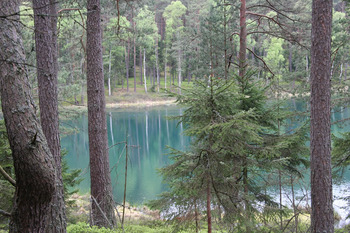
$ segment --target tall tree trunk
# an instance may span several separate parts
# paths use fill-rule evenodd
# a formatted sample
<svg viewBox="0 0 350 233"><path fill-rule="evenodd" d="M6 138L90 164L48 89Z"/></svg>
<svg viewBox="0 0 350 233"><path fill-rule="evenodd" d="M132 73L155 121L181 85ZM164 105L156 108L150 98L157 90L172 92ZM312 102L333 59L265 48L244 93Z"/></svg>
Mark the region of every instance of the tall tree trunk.
<svg viewBox="0 0 350 233"><path fill-rule="evenodd" d="M165 44L165 50L164 65L164 75L165 85L165 89L167 89L167 47Z"/></svg>
<svg viewBox="0 0 350 233"><path fill-rule="evenodd" d="M241 90L242 94L245 93L245 87L244 83L248 82L248 80L245 80L246 70L247 69L246 64L246 59L247 41L246 18L246 0L241 0L240 15L240 37L239 60L239 76L241 80L242 84L241 85ZM247 199L249 189L248 188L249 183L248 180L248 159L247 157L243 157L243 177L244 193L245 197L244 200L244 205L246 213L245 217L246 221L246 232L251 232L250 225L250 220L251 220L249 203Z"/></svg>
<svg viewBox="0 0 350 233"><path fill-rule="evenodd" d="M39 121L36 116L36 109L31 93L30 83L28 78L25 58L20 30L19 15L18 16L20 0L15 0L11 1L0 1L0 49L3 62L0 63L0 82L1 102L13 158L16 178L16 196L10 224L10 232L65 232L65 224L63 216L54 216L53 213L58 214L57 209L61 207L56 205L58 188L59 179L57 175L56 163L48 146L46 138L42 131Z"/></svg>
<svg viewBox="0 0 350 233"><path fill-rule="evenodd" d="M81 61L81 69L80 67L81 75L81 100L80 104L83 105L84 105L85 91L85 75L86 65L86 61L85 56L84 56Z"/></svg>
<svg viewBox="0 0 350 233"><path fill-rule="evenodd" d="M137 83L136 80L136 41L135 36L133 41L134 47L133 47L134 49L133 56L134 54L134 92L136 92Z"/></svg>
<svg viewBox="0 0 350 233"><path fill-rule="evenodd" d="M134 61L133 59L134 65L134 92L136 92L136 88L137 84L136 79L136 39L135 35L136 31L136 23L133 19L134 15L134 9L132 9L132 21L134 33L133 36L133 57Z"/></svg>
<svg viewBox="0 0 350 233"><path fill-rule="evenodd" d="M156 68L157 84L157 92L159 92L160 88L160 84L159 69L158 53L158 33L157 35L155 44L155 48L156 64Z"/></svg>
<svg viewBox="0 0 350 233"><path fill-rule="evenodd" d="M146 71L146 52L144 47L144 53L143 57L144 61L143 63L144 73L144 83L145 93L147 93L147 86Z"/></svg>
<svg viewBox="0 0 350 233"><path fill-rule="evenodd" d="M311 175L311 205L312 209L311 218L311 232L325 232L329 233L334 232L334 221L333 208L332 185L331 162L331 148L330 121L331 117L330 110L331 84L331 40L332 18L332 0L313 0L312 7L312 30L311 61L311 119L310 145L311 155L310 165Z"/></svg>
<svg viewBox="0 0 350 233"><path fill-rule="evenodd" d="M208 170L207 175L207 189L206 187L207 195L206 193L207 197L207 215L208 232L209 233L213 232L212 231L212 224L211 207L211 188L210 175Z"/></svg>
<svg viewBox="0 0 350 233"><path fill-rule="evenodd" d="M55 221L52 226L52 231L59 229L65 232L66 224L64 193L61 166L61 155L59 129L58 106L58 82L57 77L58 73L57 46L57 18L56 1L52 0L33 0L33 3L36 51L37 71L40 113L41 125L49 147L55 162L56 171L56 175L58 179L56 184L57 192L54 197L53 203L54 205L51 212L52 218Z"/></svg>
<svg viewBox="0 0 350 233"><path fill-rule="evenodd" d="M143 71L142 56L142 48L140 45L139 51L140 49L139 54L139 63L140 77L140 82L142 86L143 83L143 76L142 78Z"/></svg>
<svg viewBox="0 0 350 233"><path fill-rule="evenodd" d="M130 37L127 42L127 46L125 48L125 58L126 74L127 90L128 93L129 91L129 69L130 53Z"/></svg>
<svg viewBox="0 0 350 233"><path fill-rule="evenodd" d="M109 59L108 74L108 95L110 96L112 95L111 88L111 76L110 78L111 74L111 53L112 55L111 51L112 51L110 48L109 55Z"/></svg>
<svg viewBox="0 0 350 233"><path fill-rule="evenodd" d="M178 53L178 83L179 89L178 91L180 95L181 93L181 86L182 78L181 76L182 72L181 68L182 70L181 66L182 68L181 59L181 51L179 48Z"/></svg>
<svg viewBox="0 0 350 233"><path fill-rule="evenodd" d="M246 70L246 58L247 40L246 21L246 0L241 0L240 15L240 40L239 59L239 76L243 78L245 76Z"/></svg>
<svg viewBox="0 0 350 233"><path fill-rule="evenodd" d="M89 140L90 162L91 193L92 203L92 210L91 221L92 225L103 227L113 227L115 223L114 206L111 183L110 172L107 135L107 130L105 104L104 81L103 70L102 51L101 20L100 13L101 9L99 0L87 0L87 7L87 83L88 105L88 128Z"/></svg>

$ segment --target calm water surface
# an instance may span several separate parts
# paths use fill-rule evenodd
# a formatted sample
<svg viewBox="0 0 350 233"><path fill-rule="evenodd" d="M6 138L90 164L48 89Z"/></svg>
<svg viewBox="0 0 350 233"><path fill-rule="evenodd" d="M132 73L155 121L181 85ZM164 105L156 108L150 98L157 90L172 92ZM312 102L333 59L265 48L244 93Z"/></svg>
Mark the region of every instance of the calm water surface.
<svg viewBox="0 0 350 233"><path fill-rule="evenodd" d="M157 169L163 167L169 163L167 146L178 149L182 149L189 145L190 139L182 134L183 130L183 125L174 120L168 120L166 116L176 116L182 114L182 110L177 107L159 107L148 109L138 109L116 110L107 114L107 126L110 150L110 164L114 198L119 202L122 200L124 187L125 173L125 143L122 142L128 141L128 158L127 191L127 201L136 204L141 204L148 200L156 198L157 195L166 190L166 185L162 183L162 178L157 173ZM78 133L64 137L61 141L62 147L68 151L66 158L71 169L79 168L83 170L84 179L79 188L84 192L90 190L89 165L88 130L87 115L83 115L77 119L64 123L78 129Z"/></svg>
<svg viewBox="0 0 350 233"><path fill-rule="evenodd" d="M156 198L158 194L166 190L167 186L163 184L161 176L157 174L157 169L166 166L170 161L167 154L169 152L167 146L183 150L190 144L190 138L183 135L183 125L174 120L168 120L166 116L174 116L181 115L183 110L175 106L169 107L163 107L152 108L115 110L107 114L107 125L110 150L110 163L114 197L117 202L121 202L123 196L125 172L125 144L121 142L128 141L129 147L128 173L127 180L127 201L134 204L142 204L149 200ZM79 168L83 170L83 175L84 179L79 188L84 192L88 192L90 188L89 170L88 137L88 125L86 114L78 118L64 123L78 129L77 133L65 137L61 139L62 147L66 149L68 153L66 157L70 168ZM342 183L334 185L335 205L336 210L344 217L348 211L341 208L348 204L339 198L350 194L348 188L350 184L350 172L346 172L345 177ZM350 109L335 109L332 113L332 121L335 122L350 117ZM342 132L346 132L350 131L350 125L332 125L332 133L338 135ZM291 102L289 107L299 111L304 111L307 107L305 103L299 102ZM297 191L297 195L302 196L306 193L310 192L309 185L304 185L303 189ZM293 120L290 125L298 125L303 120L298 118ZM285 200L289 192L287 188ZM309 176L306 172L305 179Z"/></svg>

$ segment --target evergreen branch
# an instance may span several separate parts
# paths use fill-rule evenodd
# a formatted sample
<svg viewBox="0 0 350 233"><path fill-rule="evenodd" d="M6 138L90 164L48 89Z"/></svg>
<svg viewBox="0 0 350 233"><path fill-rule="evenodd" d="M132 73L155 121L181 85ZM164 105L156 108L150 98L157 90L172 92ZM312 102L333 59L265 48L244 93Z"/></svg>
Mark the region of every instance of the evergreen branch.
<svg viewBox="0 0 350 233"><path fill-rule="evenodd" d="M82 22L83 32L80 38L80 42L84 51L84 54L86 54L86 47L85 47L83 39L85 34L86 28L85 26L83 17L81 12L79 8L64 8L66 9L62 9L57 12L58 16L61 13L65 11L78 11L80 15Z"/></svg>
<svg viewBox="0 0 350 233"><path fill-rule="evenodd" d="M7 173L3 168L4 167L0 166L0 172L6 180L10 182L15 188L16 186L16 181L8 174Z"/></svg>

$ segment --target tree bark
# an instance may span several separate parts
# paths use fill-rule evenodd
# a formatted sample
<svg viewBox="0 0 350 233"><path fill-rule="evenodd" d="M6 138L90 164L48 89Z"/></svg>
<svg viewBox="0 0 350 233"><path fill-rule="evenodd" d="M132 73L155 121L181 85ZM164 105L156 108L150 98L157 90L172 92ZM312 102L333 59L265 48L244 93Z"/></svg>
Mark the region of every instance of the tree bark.
<svg viewBox="0 0 350 233"><path fill-rule="evenodd" d="M1 102L13 158L16 177L16 193L14 207L11 218L10 227L10 232L66 232L61 227L66 224L60 222L62 216L54 216L53 213L57 213L56 199L57 185L58 180L55 161L51 153L44 135L36 115L36 110L33 99L31 95L31 90L26 68L26 64L22 40L20 34L20 27L18 15L20 0L14 0L12 1L0 1L0 18L0 49L1 53L0 72L0 82Z"/></svg>
<svg viewBox="0 0 350 233"><path fill-rule="evenodd" d="M246 68L246 59L247 39L246 20L246 0L241 0L240 15L240 40L239 59L239 76L243 78L245 76Z"/></svg>
<svg viewBox="0 0 350 233"><path fill-rule="evenodd" d="M332 189L331 156L330 112L331 82L331 39L332 17L332 0L313 0L312 7L312 34L311 57L311 114L310 151L311 149L311 198L312 202L311 225L311 232L334 232L334 219L333 210Z"/></svg>
<svg viewBox="0 0 350 233"><path fill-rule="evenodd" d="M111 184L108 148L105 103L104 82L102 56L102 41L100 19L100 0L87 0L87 9L88 13L87 18L87 83L88 105L88 126L89 140L90 162L91 191L92 205L92 215L91 224L102 227L113 227L115 224L114 205Z"/></svg>
<svg viewBox="0 0 350 233"><path fill-rule="evenodd" d="M211 186L210 175L208 171L207 174L207 185L206 190L207 194L207 201L206 206L207 210L207 219L208 229L208 233L211 233L212 231L212 224L211 207Z"/></svg>
<svg viewBox="0 0 350 233"><path fill-rule="evenodd" d="M59 128L58 103L58 72L57 27L57 18L56 1L52 0L45 0L41 1L37 0L33 0L35 36L38 86L39 96L40 117L42 129L55 162L57 181L57 192L54 197L54 206L51 213L54 222L52 231L54 232L54 229L60 229L65 232L66 224L64 193L61 166L61 154Z"/></svg>

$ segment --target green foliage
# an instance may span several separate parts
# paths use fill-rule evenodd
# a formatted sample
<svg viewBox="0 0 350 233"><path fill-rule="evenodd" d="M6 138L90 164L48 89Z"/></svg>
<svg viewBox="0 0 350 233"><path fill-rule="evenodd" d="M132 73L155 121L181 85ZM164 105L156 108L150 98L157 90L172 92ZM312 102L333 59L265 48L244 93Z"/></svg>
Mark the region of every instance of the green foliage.
<svg viewBox="0 0 350 233"><path fill-rule="evenodd" d="M148 49L153 48L157 37L159 37L158 33L158 29L156 24L154 20L155 16L154 12L150 11L146 5L144 8L140 10L138 14L135 18L136 24L136 29L138 33L139 37L138 38L138 43L142 45L142 47L144 47Z"/></svg>
<svg viewBox="0 0 350 233"><path fill-rule="evenodd" d="M91 228L88 224L81 222L73 225L69 225L67 228L67 233L111 233L116 232L116 231L109 229L103 228L99 228L96 226L92 226Z"/></svg>
<svg viewBox="0 0 350 233"><path fill-rule="evenodd" d="M183 23L181 19L181 17L185 14L187 9L185 5L183 5L181 1L177 0L178 1L172 1L171 4L166 7L164 11L163 16L165 18L166 22L166 32L168 39L169 37L171 38L175 32L178 32L183 30Z"/></svg>
<svg viewBox="0 0 350 233"><path fill-rule="evenodd" d="M62 151L62 176L64 188L64 193L66 204L69 206L75 203L73 202L75 201L70 201L68 200L71 195L76 193L80 190L77 189L73 189L76 187L80 184L83 179L80 175L81 175L81 169L76 169L70 170L67 161L65 160L65 156L67 153L66 151Z"/></svg>
<svg viewBox="0 0 350 233"><path fill-rule="evenodd" d="M80 222L76 224L74 224L68 225L67 229L67 233L119 233L123 232L142 233L167 233L171 230L171 226L169 226L163 222L155 222L151 221L153 222L139 223L134 223L132 222L128 223L124 226L124 230L120 228L114 229L99 228L95 226L91 227L86 223Z"/></svg>

